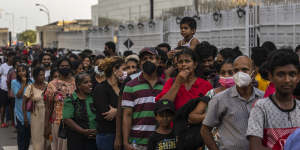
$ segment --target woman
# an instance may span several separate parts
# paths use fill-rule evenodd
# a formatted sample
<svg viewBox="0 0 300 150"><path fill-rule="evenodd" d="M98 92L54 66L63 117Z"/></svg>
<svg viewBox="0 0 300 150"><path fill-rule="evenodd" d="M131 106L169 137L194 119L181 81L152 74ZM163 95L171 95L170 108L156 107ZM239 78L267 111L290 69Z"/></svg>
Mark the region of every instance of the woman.
<svg viewBox="0 0 300 150"><path fill-rule="evenodd" d="M84 64L79 61L75 61L73 62L72 63L72 69L74 76L78 75L80 73L84 72L83 65Z"/></svg>
<svg viewBox="0 0 300 150"><path fill-rule="evenodd" d="M49 84L52 80L60 78L59 77L59 73L58 69L52 68L50 72L49 82L48 80Z"/></svg>
<svg viewBox="0 0 300 150"><path fill-rule="evenodd" d="M76 91L69 97L64 100L63 115L64 122L69 128L67 135L68 145L67 143L68 150L97 150L95 136L96 138L96 122L95 120L96 116L93 111L94 110L93 105L93 100L91 96L92 86L91 80L90 76L86 73L81 73L76 76Z"/></svg>
<svg viewBox="0 0 300 150"><path fill-rule="evenodd" d="M110 58L106 58L100 66L104 68L104 72L106 80L99 85L94 89L93 98L95 103L96 111L97 130L97 134L96 138L98 150L114 150L114 142L115 138L116 134L120 134L120 132L116 132L116 119L117 113L118 99L120 91L120 84L126 77L127 73L125 73L126 65L123 59L119 57L112 57Z"/></svg>
<svg viewBox="0 0 300 150"><path fill-rule="evenodd" d="M44 68L40 67L38 67L33 70L33 73L34 83L28 86L24 94L23 107L24 118L25 122L29 122L25 114L27 113L26 108L26 104L30 101L34 102L33 103L33 109L31 113L31 123L30 121L31 126L32 146L34 150L41 150L45 149L44 127L45 115L45 110L44 97L43 95L45 90L47 86L47 83L45 83L45 72Z"/></svg>
<svg viewBox="0 0 300 150"><path fill-rule="evenodd" d="M103 62L104 58L104 56L100 55L96 57L95 63L94 72L92 77L93 89L99 84L103 82L105 80L104 71L103 73L103 68L100 67L102 66L98 66Z"/></svg>
<svg viewBox="0 0 300 150"><path fill-rule="evenodd" d="M234 72L233 65L233 61L232 59L228 59L224 61L220 64L220 66L216 68L219 76L219 82L220 86L218 88L212 89L208 92L207 92L206 96L210 97L211 98L218 93L219 93L235 85L235 83L233 79Z"/></svg>
<svg viewBox="0 0 300 150"><path fill-rule="evenodd" d="M138 56L133 54L134 55L131 55L127 56L125 60L127 67L126 66L127 72L129 76L138 72L139 70L138 65L139 67L139 58Z"/></svg>
<svg viewBox="0 0 300 150"><path fill-rule="evenodd" d="M212 90L212 85L207 81L199 77L198 77L200 73L196 72L199 71L198 66L199 62L197 60L197 55L195 52L188 48L184 47L182 51L178 53L177 58L177 63L178 73L175 79L174 78L170 78L166 83L163 88L162 92L156 97L156 100L165 99L167 99L174 102L176 110L177 110L187 103L189 100L194 99L200 96L204 96L211 88Z"/></svg>
<svg viewBox="0 0 300 150"><path fill-rule="evenodd" d="M28 150L29 148L30 140L31 136L30 125L29 120L30 122L30 114L29 112L25 114L24 114L22 109L23 99L23 94L29 84L31 83L29 70L27 66L23 64L21 64L16 67L16 75L17 73L16 79L12 80L11 84L11 88L15 97L15 109L14 107L16 117L17 127L16 125L17 131L17 139L18 149L21 150Z"/></svg>
<svg viewBox="0 0 300 150"><path fill-rule="evenodd" d="M89 73L93 72L91 65L92 62L90 57L88 56L83 56L82 58L82 62L84 71Z"/></svg>
<svg viewBox="0 0 300 150"><path fill-rule="evenodd" d="M210 99L217 94L235 85L235 83L233 77L234 74L233 61L232 59L228 59L223 61L222 61L220 65L216 68L219 76L219 82L220 86L218 88L212 89L211 90L207 92L206 96L210 97ZM207 109L207 105L200 106L200 102L199 104L193 112L194 112L194 118L197 118L197 114L202 111L203 113ZM213 128L212 133L216 142L217 142L217 145L219 145L219 136L217 128ZM189 119L192 120L193 116L192 117L190 114ZM205 116L205 114L203 114L203 116L201 119L203 120Z"/></svg>
<svg viewBox="0 0 300 150"><path fill-rule="evenodd" d="M47 89L45 93L46 100L45 101L46 107L45 122L46 126L45 133L46 138L48 138L50 134L51 131L52 135L52 144L51 146L53 150L66 150L67 148L67 142L66 140L59 137L58 136L58 131L59 127L62 117L62 112L64 101L65 98L71 95L74 91L76 86L75 85L75 80L72 75L71 68L71 64L68 58L62 58L62 59L58 61L59 78L57 79L52 80L48 85Z"/></svg>

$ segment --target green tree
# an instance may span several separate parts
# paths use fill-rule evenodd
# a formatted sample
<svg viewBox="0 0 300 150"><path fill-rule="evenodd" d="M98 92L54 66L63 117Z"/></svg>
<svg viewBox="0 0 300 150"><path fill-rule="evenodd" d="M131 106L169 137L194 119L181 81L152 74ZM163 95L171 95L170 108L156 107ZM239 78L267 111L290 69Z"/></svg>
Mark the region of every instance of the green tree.
<svg viewBox="0 0 300 150"><path fill-rule="evenodd" d="M30 43L35 43L36 41L36 31L32 30L27 30L25 31L20 34L19 33L18 39L19 41L23 41L27 45Z"/></svg>

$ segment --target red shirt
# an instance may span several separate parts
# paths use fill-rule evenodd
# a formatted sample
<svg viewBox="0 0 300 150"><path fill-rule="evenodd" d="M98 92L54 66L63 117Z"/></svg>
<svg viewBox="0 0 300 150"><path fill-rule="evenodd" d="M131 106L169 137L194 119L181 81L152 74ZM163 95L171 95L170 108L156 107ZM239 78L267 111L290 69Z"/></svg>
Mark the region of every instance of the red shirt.
<svg viewBox="0 0 300 150"><path fill-rule="evenodd" d="M197 79L194 83L189 91L188 92L183 84L181 85L177 94L174 102L176 110L180 109L180 108L186 104L189 100L197 98L200 96L205 96L208 91L212 89L212 85L207 81L201 78L197 78ZM171 77L165 84L163 88L161 93L157 95L156 100L157 101L161 99L170 89L174 81L173 77L172 79Z"/></svg>
<svg viewBox="0 0 300 150"><path fill-rule="evenodd" d="M276 90L275 87L276 86L272 83L270 83L265 93L264 98L269 97L269 96L274 94Z"/></svg>

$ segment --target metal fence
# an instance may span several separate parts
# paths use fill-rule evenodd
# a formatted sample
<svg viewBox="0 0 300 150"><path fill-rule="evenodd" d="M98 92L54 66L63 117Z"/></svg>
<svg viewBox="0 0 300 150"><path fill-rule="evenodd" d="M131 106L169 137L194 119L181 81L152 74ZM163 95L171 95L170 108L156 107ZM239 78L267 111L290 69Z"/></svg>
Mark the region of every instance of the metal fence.
<svg viewBox="0 0 300 150"><path fill-rule="evenodd" d="M285 4L281 5L263 6L245 7L244 9L233 9L228 11L221 11L215 15L213 13L200 15L197 19L197 32L195 36L201 41L207 41L215 45L220 49L222 48L239 46L242 51L247 55L249 54L249 49L266 41L272 41L279 46L289 46L294 47L300 43L300 20L296 19L300 17L300 4ZM148 22L144 22L139 24L121 25L117 27L108 27L110 30L105 30L101 28L94 29L87 31L72 33L67 33L63 32L59 34L59 47L64 48L71 48L82 49L86 48L103 51L105 42L115 40L117 43L117 47L120 52L123 52L128 49L125 47L124 42L129 39L135 44L129 49L137 52L144 47L149 46L155 46L163 42L169 43L173 48L177 46L178 41L182 39L178 22L183 17L177 16L173 16L163 20L156 20L154 24ZM237 14L238 10L239 10L240 16Z"/></svg>

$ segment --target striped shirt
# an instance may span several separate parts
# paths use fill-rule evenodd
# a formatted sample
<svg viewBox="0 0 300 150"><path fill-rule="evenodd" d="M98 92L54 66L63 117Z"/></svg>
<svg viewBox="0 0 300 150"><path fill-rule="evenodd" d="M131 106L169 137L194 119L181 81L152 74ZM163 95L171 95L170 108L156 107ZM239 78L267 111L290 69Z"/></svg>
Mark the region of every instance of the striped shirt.
<svg viewBox="0 0 300 150"><path fill-rule="evenodd" d="M130 144L133 140L135 140L137 145L141 145L146 146L148 142L148 137L155 131L156 123L154 112L155 104L155 98L161 91L163 87L164 82L160 79L158 79L158 80L154 87L151 87L147 80L145 79L144 78L142 73L140 76L131 81L127 83L124 89L123 97L122 102L122 107L128 107L133 108L132 123L131 131L129 136L129 140Z"/></svg>

